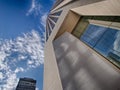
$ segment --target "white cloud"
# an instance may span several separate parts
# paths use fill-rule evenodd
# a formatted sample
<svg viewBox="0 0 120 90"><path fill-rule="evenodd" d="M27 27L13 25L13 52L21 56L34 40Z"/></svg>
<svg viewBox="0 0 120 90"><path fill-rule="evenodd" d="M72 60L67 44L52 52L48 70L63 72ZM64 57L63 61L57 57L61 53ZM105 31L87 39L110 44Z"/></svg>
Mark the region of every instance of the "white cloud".
<svg viewBox="0 0 120 90"><path fill-rule="evenodd" d="M44 12L44 9L40 2L40 0L32 0L32 3L30 8L26 14L27 16L31 15L38 16L38 20L40 17L40 22L43 27L45 28L46 27L46 23L47 15L48 12ZM52 2L53 2L53 1L52 0Z"/></svg>
<svg viewBox="0 0 120 90"><path fill-rule="evenodd" d="M20 55L18 56L18 60L23 60L27 58L26 56Z"/></svg>
<svg viewBox="0 0 120 90"><path fill-rule="evenodd" d="M32 2L31 6L26 15L28 16L32 14L32 15L37 16L39 16L40 20L40 23L43 25L44 29L46 25L47 13L47 12L42 11L45 9L43 9L41 4L39 0L32 0Z"/></svg>
<svg viewBox="0 0 120 90"><path fill-rule="evenodd" d="M4 90L14 90L16 88L17 84L16 82L18 82L18 78L17 78L16 74L11 74L7 80L6 81L6 85L4 85Z"/></svg>
<svg viewBox="0 0 120 90"><path fill-rule="evenodd" d="M6 56L4 55L7 55L3 53L5 52L1 52L0 55L0 60L3 61Z"/></svg>
<svg viewBox="0 0 120 90"><path fill-rule="evenodd" d="M17 74L21 72L23 72L27 70L30 70L31 68L35 68L39 66L44 63L44 59L43 61L44 56L43 47L41 41L41 39L37 31L33 30L31 32L27 33L25 33L21 36L20 36L13 40L12 39L10 40L4 40L0 41L1 42L0 45L0 83L2 83L1 88L0 86L0 90L13 90L16 86L18 78L17 79ZM23 62L24 60L24 66L22 66L21 62Z"/></svg>
<svg viewBox="0 0 120 90"><path fill-rule="evenodd" d="M4 77L3 78L3 74L4 73L0 72L0 79L1 81Z"/></svg>
<svg viewBox="0 0 120 90"><path fill-rule="evenodd" d="M27 13L28 16L32 11L33 13L33 11L35 8L35 0L32 0L32 3L30 8Z"/></svg>
<svg viewBox="0 0 120 90"><path fill-rule="evenodd" d="M34 63L34 62L30 60L29 59L27 64L30 65Z"/></svg>
<svg viewBox="0 0 120 90"><path fill-rule="evenodd" d="M47 13L44 13L41 17L40 21L41 23L44 27L45 29L46 25Z"/></svg>
<svg viewBox="0 0 120 90"><path fill-rule="evenodd" d="M38 15L39 15L41 11L40 11L42 6L43 5L41 5L39 0L32 0L32 2L31 6L26 15L27 15L27 16L31 14Z"/></svg>
<svg viewBox="0 0 120 90"><path fill-rule="evenodd" d="M17 67L14 72L16 73L26 71L21 67Z"/></svg>

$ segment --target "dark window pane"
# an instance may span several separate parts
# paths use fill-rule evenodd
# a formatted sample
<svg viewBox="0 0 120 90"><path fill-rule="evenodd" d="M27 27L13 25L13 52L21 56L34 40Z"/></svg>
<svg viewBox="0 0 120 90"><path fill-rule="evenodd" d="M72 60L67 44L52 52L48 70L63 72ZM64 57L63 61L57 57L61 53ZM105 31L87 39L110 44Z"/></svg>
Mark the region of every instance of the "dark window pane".
<svg viewBox="0 0 120 90"><path fill-rule="evenodd" d="M47 28L48 30L46 31L46 42L49 37L52 31L52 29L54 28L55 25L54 22L56 23L58 19L58 17L54 17L54 16L60 16L62 12L62 10L61 11L56 12L49 15L48 15L48 18L50 18L50 19L53 20L51 21L49 19L47 19L47 22L49 22L49 24L48 23L46 25L48 25L48 28ZM53 15L53 17L51 16L50 15ZM52 27L50 28L50 27ZM53 21L53 22L52 21ZM49 25L50 24L50 25ZM47 34L48 33L48 34Z"/></svg>
<svg viewBox="0 0 120 90"><path fill-rule="evenodd" d="M46 26L46 42L48 39L49 35L49 31L48 24Z"/></svg>
<svg viewBox="0 0 120 90"><path fill-rule="evenodd" d="M48 34L48 30L46 30L46 42L48 39L49 35Z"/></svg>
<svg viewBox="0 0 120 90"><path fill-rule="evenodd" d="M55 24L50 21L49 22L52 29L54 28Z"/></svg>
<svg viewBox="0 0 120 90"><path fill-rule="evenodd" d="M62 12L62 10L57 12L50 14L56 16L60 16Z"/></svg>
<svg viewBox="0 0 120 90"><path fill-rule="evenodd" d="M50 19L54 21L56 23L58 19L57 17L50 17Z"/></svg>

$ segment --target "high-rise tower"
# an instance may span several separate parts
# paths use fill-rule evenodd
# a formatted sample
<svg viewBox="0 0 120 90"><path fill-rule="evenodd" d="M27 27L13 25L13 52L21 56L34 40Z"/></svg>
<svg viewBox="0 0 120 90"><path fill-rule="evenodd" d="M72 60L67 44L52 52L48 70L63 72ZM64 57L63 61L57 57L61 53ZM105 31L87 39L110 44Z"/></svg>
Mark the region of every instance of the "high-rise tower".
<svg viewBox="0 0 120 90"><path fill-rule="evenodd" d="M16 90L35 90L36 88L36 80L34 80L30 78L20 78L20 79L16 88Z"/></svg>
<svg viewBox="0 0 120 90"><path fill-rule="evenodd" d="M44 72L44 90L119 90L120 88L120 1L118 0L57 0L55 4L51 10L48 16L46 24L46 36L45 51Z"/></svg>

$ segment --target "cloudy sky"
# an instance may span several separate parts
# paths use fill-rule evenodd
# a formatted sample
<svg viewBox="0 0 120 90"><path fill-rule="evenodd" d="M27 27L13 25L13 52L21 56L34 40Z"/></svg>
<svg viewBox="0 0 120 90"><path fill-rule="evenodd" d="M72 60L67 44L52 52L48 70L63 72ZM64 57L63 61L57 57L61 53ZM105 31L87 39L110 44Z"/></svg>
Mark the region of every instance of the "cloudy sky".
<svg viewBox="0 0 120 90"><path fill-rule="evenodd" d="M45 23L47 15L54 2L54 0L0 0L0 90L14 90L16 86L19 79L19 78L28 77L37 80L37 90L42 90L43 86L43 75L44 55L44 45L45 27Z"/></svg>

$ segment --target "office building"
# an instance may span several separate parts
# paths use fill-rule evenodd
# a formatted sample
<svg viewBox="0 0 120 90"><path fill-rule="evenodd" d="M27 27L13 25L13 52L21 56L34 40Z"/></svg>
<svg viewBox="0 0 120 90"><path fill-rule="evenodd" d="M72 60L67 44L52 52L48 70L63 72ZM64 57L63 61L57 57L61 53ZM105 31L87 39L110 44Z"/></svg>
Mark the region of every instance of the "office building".
<svg viewBox="0 0 120 90"><path fill-rule="evenodd" d="M36 90L36 80L34 80L30 78L20 78L20 79L16 88L16 90Z"/></svg>
<svg viewBox="0 0 120 90"><path fill-rule="evenodd" d="M52 8L47 18L46 25L46 36L45 51L44 72L44 90L120 90L120 1L118 0L57 0L53 7Z"/></svg>

